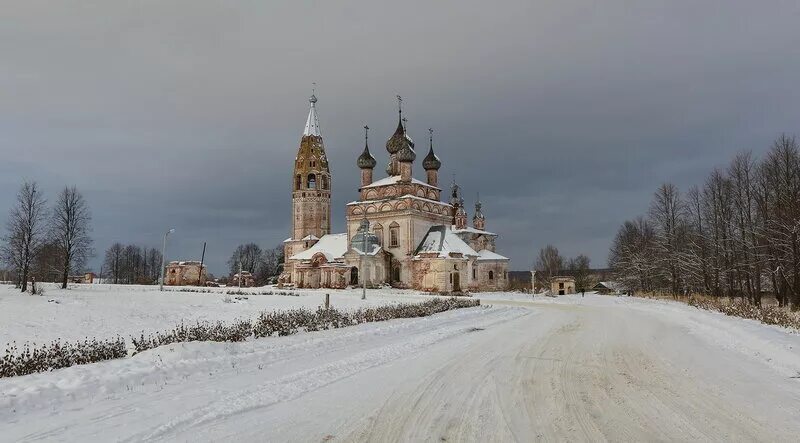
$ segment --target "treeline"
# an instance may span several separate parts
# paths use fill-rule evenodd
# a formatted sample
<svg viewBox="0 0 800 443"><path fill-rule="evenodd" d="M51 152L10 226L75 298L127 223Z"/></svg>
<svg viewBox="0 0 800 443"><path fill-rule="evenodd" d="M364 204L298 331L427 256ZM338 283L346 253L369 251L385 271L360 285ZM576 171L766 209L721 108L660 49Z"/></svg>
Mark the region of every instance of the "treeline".
<svg viewBox="0 0 800 443"><path fill-rule="evenodd" d="M800 309L800 151L796 138L783 135L777 139L762 159L756 159L750 152L738 153L726 168L713 170L702 186L693 186L683 193L672 183L663 184L656 192L647 214L624 223L618 231L610 250L609 261L617 279L632 291L684 294L700 293L715 296L739 297L755 305L760 305L763 293L773 293L780 306L790 306L794 310Z"/></svg>
<svg viewBox="0 0 800 443"><path fill-rule="evenodd" d="M124 245L120 243L115 243L106 250L101 275L105 283L122 284L156 284L160 278L162 254L155 248L141 247L134 245Z"/></svg>
<svg viewBox="0 0 800 443"><path fill-rule="evenodd" d="M23 292L27 291L29 282L42 281L59 281L65 289L70 273L82 271L93 252L90 231L91 214L87 203L75 186L64 188L57 196L52 206L48 206L45 196L36 182L24 182L20 189L6 221L5 230L0 247L0 259L11 271L11 278Z"/></svg>

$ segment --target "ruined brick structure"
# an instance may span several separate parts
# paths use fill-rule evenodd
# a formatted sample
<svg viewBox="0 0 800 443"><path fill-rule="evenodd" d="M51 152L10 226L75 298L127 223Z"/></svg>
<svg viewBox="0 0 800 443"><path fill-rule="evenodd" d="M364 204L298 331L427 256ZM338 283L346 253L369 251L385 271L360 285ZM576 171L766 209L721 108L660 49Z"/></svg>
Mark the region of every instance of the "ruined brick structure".
<svg viewBox="0 0 800 443"><path fill-rule="evenodd" d="M400 105L396 130L386 143L388 158L385 178L374 180L374 172L377 162L369 150L368 129L365 125L365 147L355 163L361 171L361 185L358 199L346 205L346 234L330 234L330 176L322 142L315 108L316 98L312 95L311 108L295 165L293 196L293 220L292 237L285 241L287 264L279 282L300 287L326 287L339 288L363 282L372 287L387 284L397 287L439 292L455 292L503 289L506 284L509 259L495 252L496 234L485 230L486 222L481 203L477 200L472 228L467 225L468 216L457 183L451 185L450 202L442 202L438 178L441 162L434 152L432 129L428 154L421 163L427 175L424 182L413 178L413 165L416 159L415 144L408 134ZM380 246L362 259L360 252L351 248L351 242L365 218ZM312 175L318 180L325 176L325 184L314 188L307 186ZM317 159L316 168L312 164L312 158Z"/></svg>

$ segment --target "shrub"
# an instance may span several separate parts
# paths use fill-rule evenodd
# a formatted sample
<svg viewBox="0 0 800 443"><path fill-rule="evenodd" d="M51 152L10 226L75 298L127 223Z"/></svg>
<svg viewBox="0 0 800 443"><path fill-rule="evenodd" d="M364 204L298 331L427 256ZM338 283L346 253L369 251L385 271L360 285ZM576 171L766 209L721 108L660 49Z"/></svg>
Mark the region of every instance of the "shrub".
<svg viewBox="0 0 800 443"><path fill-rule="evenodd" d="M182 323L169 331L146 335L142 333L139 338L131 337L136 353L149 349L178 342L203 341L228 342L241 342L251 335L252 327L250 320L238 320L229 325L219 322L214 323L200 322L188 326Z"/></svg>
<svg viewBox="0 0 800 443"><path fill-rule="evenodd" d="M800 330L800 314L792 312L790 310L776 306L758 306L741 301L737 301L726 303L722 300L717 298L699 297L689 297L687 303L692 306L702 309L720 312L726 315L757 320L765 324L774 325Z"/></svg>
<svg viewBox="0 0 800 443"><path fill-rule="evenodd" d="M122 338L118 337L116 339L100 341L95 339L72 343L62 343L59 339L47 345L39 346L35 344L24 343L20 349L15 343L8 344L0 363L0 377L8 377L48 371L76 365L96 362L125 357L127 353L125 342Z"/></svg>

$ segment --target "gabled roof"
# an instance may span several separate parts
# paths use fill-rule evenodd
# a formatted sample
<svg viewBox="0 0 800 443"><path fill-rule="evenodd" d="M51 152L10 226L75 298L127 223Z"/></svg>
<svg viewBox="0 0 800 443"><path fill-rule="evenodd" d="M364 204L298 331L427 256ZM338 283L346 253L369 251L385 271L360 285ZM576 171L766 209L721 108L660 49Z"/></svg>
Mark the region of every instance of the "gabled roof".
<svg viewBox="0 0 800 443"><path fill-rule="evenodd" d="M291 260L311 260L315 254L322 253L329 262L343 257L348 248L346 232L338 234L329 234L322 236L315 245L308 249L290 257Z"/></svg>
<svg viewBox="0 0 800 443"><path fill-rule="evenodd" d="M484 249L478 252L479 257L476 259L480 261L485 260L509 260L509 258L488 250Z"/></svg>
<svg viewBox="0 0 800 443"><path fill-rule="evenodd" d="M475 251L448 227L443 225L436 225L431 227L423 238L413 255L418 255L424 253L437 253L439 257L444 258L449 257L451 253L460 254L464 256L470 256L477 257L479 254Z"/></svg>

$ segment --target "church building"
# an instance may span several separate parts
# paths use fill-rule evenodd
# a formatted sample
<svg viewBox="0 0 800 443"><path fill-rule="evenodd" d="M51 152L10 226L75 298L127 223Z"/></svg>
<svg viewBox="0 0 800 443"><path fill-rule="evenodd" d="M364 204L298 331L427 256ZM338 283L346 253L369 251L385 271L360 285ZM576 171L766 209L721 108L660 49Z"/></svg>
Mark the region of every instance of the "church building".
<svg viewBox="0 0 800 443"><path fill-rule="evenodd" d="M501 290L507 285L509 259L494 251L497 234L487 231L481 201L476 201L471 227L460 188L456 183L452 183L448 201L442 201L438 172L442 163L433 150L433 131L429 130L429 151L420 164L426 173L424 182L413 177L413 167L417 157L414 142L407 133L402 111L402 99L398 96L398 121L396 129L386 143L388 158L386 177L375 180L374 174L377 161L369 149L368 129L365 125L365 147L356 160L361 180L358 199L346 204L346 233L330 233L332 176L327 161L316 109L317 99L313 94L310 99L310 110L295 161L292 183L292 236L284 241L286 264L278 283L302 288L343 288L365 282L369 288L383 285L444 293ZM353 242L362 226L366 226L377 239L377 244L371 245L363 256L359 246Z"/></svg>

